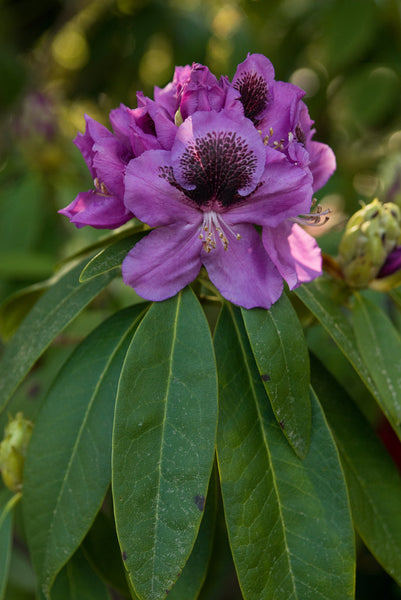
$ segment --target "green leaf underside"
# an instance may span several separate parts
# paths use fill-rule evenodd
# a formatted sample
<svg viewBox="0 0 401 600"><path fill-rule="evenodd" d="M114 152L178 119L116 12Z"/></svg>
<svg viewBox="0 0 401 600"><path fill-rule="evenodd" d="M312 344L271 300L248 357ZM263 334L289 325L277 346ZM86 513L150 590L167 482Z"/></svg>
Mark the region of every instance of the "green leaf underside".
<svg viewBox="0 0 401 600"><path fill-rule="evenodd" d="M3 600L8 577L11 553L12 535L12 494L8 489L3 489L0 495L0 600Z"/></svg>
<svg viewBox="0 0 401 600"><path fill-rule="evenodd" d="M168 600L196 600L206 576L209 562L212 550L217 509L217 475L213 473L211 478L204 512L196 541L190 556L180 576L168 596Z"/></svg>
<svg viewBox="0 0 401 600"><path fill-rule="evenodd" d="M220 387L220 405L217 447L224 506L230 542L244 600L320 600L343 600L353 598L354 584L354 557L353 534L344 479L336 449L316 398L312 393L312 434L308 456L302 461L293 453L283 436L268 402L238 310L233 307L224 307L216 330L215 341Z"/></svg>
<svg viewBox="0 0 401 600"><path fill-rule="evenodd" d="M385 413L399 426L401 422L401 338L389 319L381 309L373 302L365 298L360 293L354 293L355 302L352 309L354 327L357 344L362 357L380 394L382 400L381 405Z"/></svg>
<svg viewBox="0 0 401 600"><path fill-rule="evenodd" d="M79 545L87 532L99 508L111 479L111 444L114 407L120 370L133 332L143 314L144 308L143 304L119 312L99 326L75 351L62 368L49 393L35 425L26 461L23 501L23 508L29 547L42 590L46 596L56 575Z"/></svg>
<svg viewBox="0 0 401 600"><path fill-rule="evenodd" d="M372 394L390 421L397 435L401 440L401 428L388 410L386 399L378 388L358 349L354 332L350 323L340 307L330 296L330 291L326 282L322 279L313 281L306 286L302 285L294 291L300 299L320 322L357 372L361 379Z"/></svg>
<svg viewBox="0 0 401 600"><path fill-rule="evenodd" d="M139 241L145 236L147 232L137 232L139 233L120 239L109 246L100 251L96 256L91 259L81 272L79 279L82 282L87 281L113 269L119 269L123 260L127 254L135 245Z"/></svg>
<svg viewBox="0 0 401 600"><path fill-rule="evenodd" d="M401 481L398 469L366 420L350 399L347 393L316 359L312 358L312 382L321 401L329 424L333 432L340 455L347 483L354 524L363 541L382 566L401 584Z"/></svg>
<svg viewBox="0 0 401 600"><path fill-rule="evenodd" d="M110 596L105 585L103 583L92 570L82 551L80 549L66 565L57 578L52 593L52 600L110 600Z"/></svg>
<svg viewBox="0 0 401 600"><path fill-rule="evenodd" d="M143 600L154 600L164 598L180 574L190 554L198 532L213 461L217 416L217 386L213 348L207 321L198 301L189 287L171 299L153 305L139 327L129 348L120 379L113 434L113 491L117 532L126 567L136 594Z"/></svg>
<svg viewBox="0 0 401 600"><path fill-rule="evenodd" d="M311 430L311 407L309 385L309 357L303 331L296 313L286 295L284 293L279 300L267 311L262 309L242 310L242 314L252 350L273 409L286 437L296 453L302 458L306 456L310 440Z"/></svg>
<svg viewBox="0 0 401 600"><path fill-rule="evenodd" d="M78 278L82 268L82 263L61 276L56 283L42 295L36 304L24 320L6 348L0 363L0 410L2 410L18 385L26 375L35 362L47 348L53 340L116 275L117 271L112 271L85 283L80 284Z"/></svg>

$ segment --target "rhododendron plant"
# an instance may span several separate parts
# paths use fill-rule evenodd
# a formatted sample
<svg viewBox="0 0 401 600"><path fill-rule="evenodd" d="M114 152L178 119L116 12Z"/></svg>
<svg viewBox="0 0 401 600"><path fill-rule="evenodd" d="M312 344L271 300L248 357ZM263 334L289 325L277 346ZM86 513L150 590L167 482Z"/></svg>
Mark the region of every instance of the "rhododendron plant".
<svg viewBox="0 0 401 600"><path fill-rule="evenodd" d="M95 190L79 194L72 204L62 211L78 226L86 224L96 227L113 228L123 224L133 216L154 229L129 252L122 265L123 280L146 300L165 300L195 280L203 264L212 282L225 298L245 308L259 307L268 308L281 296L284 278L291 289L321 275L321 255L315 240L297 224L309 222L314 192L325 183L335 169L334 155L328 146L312 140L314 132L306 106L302 101L303 91L291 84L275 81L273 65L265 56L250 55L239 65L231 83L226 76L218 80L207 67L198 64L177 68L172 82L164 88L155 90L155 101L138 94L138 108L132 109L122 106L110 114L114 135L87 117L87 131L75 139L94 178Z"/></svg>

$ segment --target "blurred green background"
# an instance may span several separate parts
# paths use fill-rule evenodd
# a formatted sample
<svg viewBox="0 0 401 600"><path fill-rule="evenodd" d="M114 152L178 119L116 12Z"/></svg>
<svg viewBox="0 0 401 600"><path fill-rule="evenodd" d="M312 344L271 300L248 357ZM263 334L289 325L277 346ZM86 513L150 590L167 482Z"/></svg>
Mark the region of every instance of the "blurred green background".
<svg viewBox="0 0 401 600"><path fill-rule="evenodd" d="M330 144L337 155L338 171L317 195L321 202L335 210L328 229L320 232L323 248L334 255L347 215L358 209L361 201L389 198L401 180L401 3L396 0L40 0L0 0L0 303L21 288L50 277L62 259L97 239L103 233L87 228L78 230L56 211L71 202L78 192L93 187L84 160L71 141L84 127L84 112L108 126L108 112L122 102L135 108L137 90L152 96L154 85L163 86L172 78L174 66L197 62L207 64L216 76L234 74L236 66L250 52L262 52L274 63L277 79L289 80L306 90L306 100L317 129L316 139ZM401 598L400 591L362 548L359 562L357 598ZM133 292L116 282L67 335L74 341L99 321L113 307L129 302ZM61 339L61 358L50 358L49 375L30 379L21 392L27 400L40 399L57 365L69 350ZM5 341L10 333L0 322L0 333ZM31 598L30 591L22 592L18 598Z"/></svg>

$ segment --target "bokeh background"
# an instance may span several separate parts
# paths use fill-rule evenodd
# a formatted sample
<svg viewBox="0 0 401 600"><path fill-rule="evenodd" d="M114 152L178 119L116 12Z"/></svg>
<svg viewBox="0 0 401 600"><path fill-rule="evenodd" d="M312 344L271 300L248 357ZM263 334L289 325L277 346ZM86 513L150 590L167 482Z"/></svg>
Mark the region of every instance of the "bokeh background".
<svg viewBox="0 0 401 600"><path fill-rule="evenodd" d="M50 277L64 258L96 240L103 233L87 228L77 230L56 211L71 202L78 192L93 187L83 159L71 141L84 127L84 112L108 126L108 112L122 102L135 108L137 90L152 96L154 85L163 86L172 78L174 66L197 62L207 64L216 76L234 74L236 66L250 51L268 55L275 67L277 79L290 81L302 87L317 130L315 139L330 144L337 155L338 171L317 195L322 204L334 210L329 226L318 232L323 248L334 256L346 217L372 198L393 199L401 187L401 6L399 0L37 0L0 0L0 302L5 302L16 291ZM133 292L117 281L59 341L59 356L48 358L19 392L30 407L27 412L35 412L58 365L70 350L71 344L96 324L112 309L130 301ZM360 545L358 568L357 599L401 598L400 590ZM13 583L9 589L10 600L32 599L33 579L23 550L12 562ZM0 349L12 332L3 322L0 315ZM226 598L240 598L234 587Z"/></svg>

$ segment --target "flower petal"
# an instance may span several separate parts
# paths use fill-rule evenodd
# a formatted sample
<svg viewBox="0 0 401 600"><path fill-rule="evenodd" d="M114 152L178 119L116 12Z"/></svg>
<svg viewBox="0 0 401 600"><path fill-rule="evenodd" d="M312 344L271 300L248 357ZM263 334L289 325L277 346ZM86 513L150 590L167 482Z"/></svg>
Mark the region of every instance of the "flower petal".
<svg viewBox="0 0 401 600"><path fill-rule="evenodd" d="M298 286L302 283L311 281L322 274L322 263L321 252L316 240L298 225L287 221L275 228L271 228L267 227L263 229L263 243L266 250L281 275L286 281L291 290Z"/></svg>
<svg viewBox="0 0 401 600"><path fill-rule="evenodd" d="M226 299L247 309L257 307L269 308L281 295L283 288L283 282L277 270L266 253L259 235L252 225L237 225L234 232L241 235L241 239L230 238L227 250L218 241L215 248L209 252L202 251L202 261L206 268L212 282Z"/></svg>
<svg viewBox="0 0 401 600"><path fill-rule="evenodd" d="M98 229L114 229L122 225L134 217L132 213L126 208L119 198L112 196L107 196L98 193L93 190L86 192L82 192L66 207L58 212L68 217L73 224L78 228L88 225Z"/></svg>
<svg viewBox="0 0 401 600"><path fill-rule="evenodd" d="M264 170L265 158L265 149L260 135L249 120L238 115L232 120L224 110L217 113L213 111L199 111L190 116L179 128L172 150L172 164L176 178L182 187L188 190L198 189L201 194L204 189L205 198L209 193L218 197L219 193L231 195L230 190L244 196L253 191L257 185Z"/></svg>
<svg viewBox="0 0 401 600"><path fill-rule="evenodd" d="M245 116L254 122L258 122L263 116L272 98L272 90L274 79L274 69L272 63L264 56L260 54L248 54L248 57L241 63L238 66L232 82L233 87L239 91L244 109Z"/></svg>
<svg viewBox="0 0 401 600"><path fill-rule="evenodd" d="M171 224L177 222L184 222L191 223L195 220L201 218L198 209L190 204L184 193L175 187L168 177L170 166L170 152L163 150L149 150L129 163L126 171L124 204L134 213L137 218L152 227Z"/></svg>
<svg viewBox="0 0 401 600"><path fill-rule="evenodd" d="M123 261L122 272L124 282L134 288L138 295L146 299L154 301L160 301L173 296L196 278L201 266L200 252L202 247L198 231L200 223L192 225L174 224L151 231L146 237L136 244Z"/></svg>
<svg viewBox="0 0 401 600"><path fill-rule="evenodd" d="M318 142L313 141L309 143L308 148L310 156L310 163L309 167L313 176L313 190L314 192L320 189L328 180L336 169L336 161L335 156L332 150L328 145Z"/></svg>
<svg viewBox="0 0 401 600"><path fill-rule="evenodd" d="M261 185L247 198L245 202L234 205L225 215L225 220L230 224L245 222L274 227L288 217L294 217L300 214L309 212L312 199L312 176L309 169L300 167L290 162L283 153L266 147L266 167L261 179Z"/></svg>

